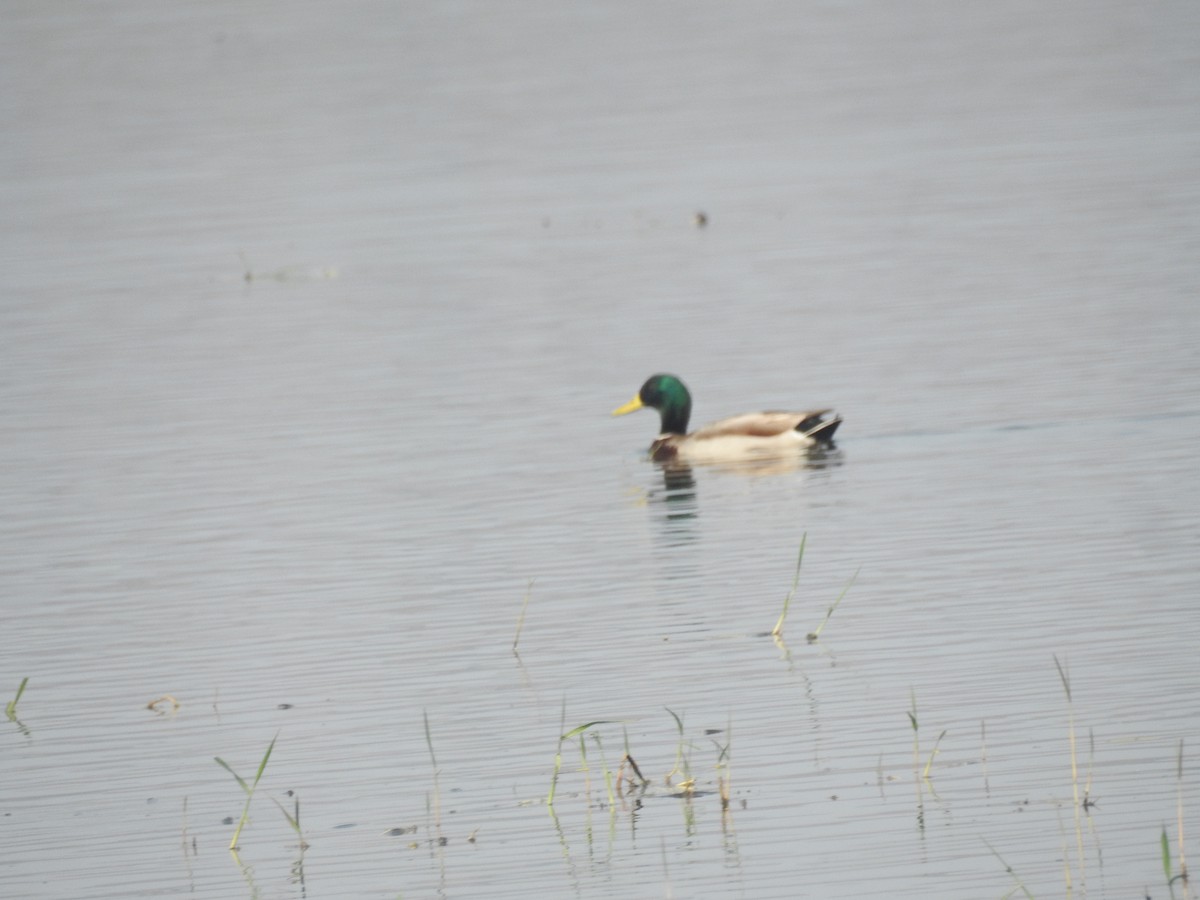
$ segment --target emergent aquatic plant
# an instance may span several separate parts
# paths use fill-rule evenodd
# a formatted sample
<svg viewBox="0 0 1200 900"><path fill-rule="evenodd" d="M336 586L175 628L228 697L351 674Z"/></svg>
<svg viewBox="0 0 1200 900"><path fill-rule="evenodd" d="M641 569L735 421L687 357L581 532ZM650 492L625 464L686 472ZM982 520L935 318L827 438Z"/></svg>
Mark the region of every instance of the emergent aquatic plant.
<svg viewBox="0 0 1200 900"><path fill-rule="evenodd" d="M29 680L27 675L21 682L14 697L6 706L6 715L9 721L16 721L16 712L17 706L25 690Z"/></svg>
<svg viewBox="0 0 1200 900"><path fill-rule="evenodd" d="M215 761L233 776L246 795L246 800L242 814L229 846L229 850L237 850L238 840L243 829L248 820L248 815L251 801L255 790L264 772L278 737L278 732L270 743L260 763L252 783L248 783L231 768L225 761L218 757L214 757ZM294 826L298 828L298 821Z"/></svg>
<svg viewBox="0 0 1200 900"><path fill-rule="evenodd" d="M793 583L784 601L782 612L770 633L778 642L782 637L783 629L791 602L797 590L808 533L804 533L800 543ZM815 630L807 634L806 639L811 643L818 640L821 632L828 622L858 576L860 570L856 571L833 603L827 610L824 618Z"/></svg>

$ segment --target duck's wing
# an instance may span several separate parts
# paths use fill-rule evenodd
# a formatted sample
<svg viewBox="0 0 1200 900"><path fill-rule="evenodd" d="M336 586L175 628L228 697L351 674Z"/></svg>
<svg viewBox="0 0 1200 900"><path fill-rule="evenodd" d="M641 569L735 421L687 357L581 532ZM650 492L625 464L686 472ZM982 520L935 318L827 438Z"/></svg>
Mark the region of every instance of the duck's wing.
<svg viewBox="0 0 1200 900"><path fill-rule="evenodd" d="M701 440L734 435L771 438L793 430L807 435L815 430L820 431L839 419L829 420L825 418L833 410L825 409L805 412L766 411L739 415L708 424L687 436L692 439Z"/></svg>

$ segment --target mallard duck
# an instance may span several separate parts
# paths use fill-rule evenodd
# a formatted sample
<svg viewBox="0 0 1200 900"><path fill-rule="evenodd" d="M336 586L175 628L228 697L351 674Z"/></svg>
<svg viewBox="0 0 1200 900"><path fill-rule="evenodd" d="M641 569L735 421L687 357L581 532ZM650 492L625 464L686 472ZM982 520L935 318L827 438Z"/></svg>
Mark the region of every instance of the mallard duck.
<svg viewBox="0 0 1200 900"><path fill-rule="evenodd" d="M669 374L656 374L649 378L631 401L613 411L612 416L620 416L647 407L658 410L661 418L660 434L650 446L650 455L655 461L716 462L783 455L812 447L833 448L833 436L843 420L829 409L801 412L770 411L744 414L716 421L690 433L686 432L691 410L691 394L679 378Z"/></svg>

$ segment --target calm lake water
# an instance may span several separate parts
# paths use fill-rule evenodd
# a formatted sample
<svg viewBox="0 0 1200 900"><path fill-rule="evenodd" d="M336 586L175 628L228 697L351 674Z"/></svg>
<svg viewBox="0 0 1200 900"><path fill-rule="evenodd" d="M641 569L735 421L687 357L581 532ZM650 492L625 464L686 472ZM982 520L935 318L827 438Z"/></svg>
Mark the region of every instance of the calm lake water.
<svg viewBox="0 0 1200 900"><path fill-rule="evenodd" d="M1161 831L1200 859L1200 478L1200 56L1200 5L1168 3L430 3L157 4L116 0L89 4L9 3L1 36L0 299L0 614L0 701L30 679L12 721L0 720L0 894L7 898L988 897L1167 897ZM833 457L778 469L703 468L671 479L644 458L655 416L608 417L654 371L678 372L695 394L695 423L756 408L836 406L846 419ZM249 781L276 735L236 857L226 851L245 797L218 757ZM604 782L627 750L652 784L610 805ZM770 639L806 533L805 559L781 644ZM547 805L561 733L597 723L564 745L553 807ZM804 641L857 572L816 645ZM299 798L304 849L283 815Z"/></svg>

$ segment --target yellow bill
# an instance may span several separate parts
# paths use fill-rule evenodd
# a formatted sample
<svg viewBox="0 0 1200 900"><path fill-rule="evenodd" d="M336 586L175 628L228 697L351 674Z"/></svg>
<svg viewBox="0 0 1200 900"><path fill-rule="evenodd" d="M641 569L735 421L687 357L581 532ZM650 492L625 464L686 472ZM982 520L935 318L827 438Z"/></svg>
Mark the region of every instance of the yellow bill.
<svg viewBox="0 0 1200 900"><path fill-rule="evenodd" d="M635 395L633 399L624 405L614 410L611 415L618 416L630 413L642 408L643 404L640 397Z"/></svg>

